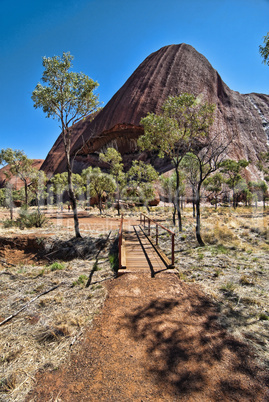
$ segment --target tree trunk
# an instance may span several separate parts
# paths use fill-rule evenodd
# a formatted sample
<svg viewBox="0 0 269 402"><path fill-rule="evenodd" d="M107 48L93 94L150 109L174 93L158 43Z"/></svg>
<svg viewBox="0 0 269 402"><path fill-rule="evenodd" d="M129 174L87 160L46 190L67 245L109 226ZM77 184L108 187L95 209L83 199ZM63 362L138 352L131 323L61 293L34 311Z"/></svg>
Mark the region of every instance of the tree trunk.
<svg viewBox="0 0 269 402"><path fill-rule="evenodd" d="M192 189L192 197L193 213L193 218L197 217L196 216L196 206L195 195L195 191L193 187Z"/></svg>
<svg viewBox="0 0 269 402"><path fill-rule="evenodd" d="M117 206L118 216L120 216L120 196L119 185L117 182Z"/></svg>
<svg viewBox="0 0 269 402"><path fill-rule="evenodd" d="M180 210L179 190L180 182L179 174L178 170L178 166L176 166L176 200L175 199L176 208L178 216L178 224L179 232L183 231L182 230L182 222Z"/></svg>
<svg viewBox="0 0 269 402"><path fill-rule="evenodd" d="M198 242L200 246L205 246L205 245L202 239L201 234L201 224L200 207L200 185L197 190L196 201L196 237Z"/></svg>
<svg viewBox="0 0 269 402"><path fill-rule="evenodd" d="M24 180L25 195L25 204L28 209L28 189L27 182L28 181Z"/></svg>
<svg viewBox="0 0 269 402"><path fill-rule="evenodd" d="M176 207L174 203L173 217L173 224L175 227L176 223Z"/></svg>
<svg viewBox="0 0 269 402"><path fill-rule="evenodd" d="M70 157L70 143L71 141L70 136L70 132L66 133L63 133L64 138L65 150L66 157L67 161L68 179L68 194L70 199L71 205L73 211L74 223L75 234L76 238L80 238L82 237L79 230L79 224L77 208L77 201L73 190L72 177L72 171Z"/></svg>

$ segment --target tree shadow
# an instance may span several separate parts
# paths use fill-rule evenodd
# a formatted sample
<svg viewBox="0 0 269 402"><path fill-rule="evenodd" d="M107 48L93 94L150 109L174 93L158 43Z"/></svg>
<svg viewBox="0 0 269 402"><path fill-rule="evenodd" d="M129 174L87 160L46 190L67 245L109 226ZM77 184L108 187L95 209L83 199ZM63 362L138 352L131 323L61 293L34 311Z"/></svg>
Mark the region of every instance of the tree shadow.
<svg viewBox="0 0 269 402"><path fill-rule="evenodd" d="M106 238L96 238L87 236L89 237L77 238L73 238L69 240L55 240L50 244L46 244L43 253L43 257L50 261L61 260L66 261L70 261L77 258L84 259L89 259L95 257L97 253L105 247L107 240Z"/></svg>
<svg viewBox="0 0 269 402"><path fill-rule="evenodd" d="M269 376L254 363L252 352L248 346L228 334L218 323L218 312L216 306L205 296L197 292L190 297L188 295L175 299L154 299L145 306L139 305L128 315L126 315L120 325L127 329L136 342L144 344L146 348L147 362L143 368L155 378L157 383L162 384L174 396L188 398L203 396L201 400L219 401L226 400L265 400L268 387Z"/></svg>

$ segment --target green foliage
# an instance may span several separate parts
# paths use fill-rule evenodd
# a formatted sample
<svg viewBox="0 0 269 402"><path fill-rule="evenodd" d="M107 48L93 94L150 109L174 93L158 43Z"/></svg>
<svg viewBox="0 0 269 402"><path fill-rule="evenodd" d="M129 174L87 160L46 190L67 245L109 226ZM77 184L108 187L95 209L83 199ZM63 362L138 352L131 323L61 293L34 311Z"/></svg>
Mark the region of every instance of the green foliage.
<svg viewBox="0 0 269 402"><path fill-rule="evenodd" d="M108 196L112 194L116 191L116 183L112 176L108 174L102 172L100 168L97 167L95 168L90 167L82 171L82 177L88 196L97 198L99 209L102 214L102 199L104 196Z"/></svg>
<svg viewBox="0 0 269 402"><path fill-rule="evenodd" d="M142 161L136 160L132 162L132 166L127 173L128 187L128 195L136 202L143 202L147 206L149 201L154 198L154 190L153 183L158 179L158 174L152 165L146 163Z"/></svg>
<svg viewBox="0 0 269 402"><path fill-rule="evenodd" d="M243 179L241 174L244 169L249 165L249 162L245 160L241 160L237 161L229 159L227 159L221 163L221 172L227 177L225 181L226 183L232 191L233 193L233 207L236 208L237 206L237 201L239 193L245 188L245 182Z"/></svg>
<svg viewBox="0 0 269 402"><path fill-rule="evenodd" d="M119 265L118 254L110 254L109 256L109 260L111 267L114 272L117 272L118 270Z"/></svg>
<svg viewBox="0 0 269 402"><path fill-rule="evenodd" d="M5 228L15 227L19 227L21 229L34 227L39 228L43 227L47 222L47 220L46 216L35 211L35 212L30 213L26 210L22 209L20 213L19 212L19 217L15 220L4 220L3 224Z"/></svg>
<svg viewBox="0 0 269 402"><path fill-rule="evenodd" d="M269 320L269 316L265 313L260 313L259 318L259 320Z"/></svg>
<svg viewBox="0 0 269 402"><path fill-rule="evenodd" d="M263 59L264 64L265 64L269 65L269 31L265 37L264 35L264 41L263 39L264 46L260 45L259 47L259 51Z"/></svg>
<svg viewBox="0 0 269 402"><path fill-rule="evenodd" d="M108 148L105 153L100 153L99 156L100 160L108 164L110 168L110 171L111 175L115 177L120 179L123 173L123 166L121 154L114 148Z"/></svg>
<svg viewBox="0 0 269 402"><path fill-rule="evenodd" d="M99 156L100 160L108 164L110 168L110 173L113 177L115 180L117 188L117 197L118 213L119 215L120 206L119 204L120 200L120 196L123 189L126 183L126 176L123 171L123 166L121 154L115 149L113 148L108 148L105 153L100 153Z"/></svg>
<svg viewBox="0 0 269 402"><path fill-rule="evenodd" d="M66 172L62 172L64 173L59 173L53 176L50 181L52 185L52 191L58 196L62 196L64 192L68 190L68 173ZM72 173L72 181L73 189L74 193L77 198L82 194L85 189L83 179L81 175Z"/></svg>
<svg viewBox="0 0 269 402"><path fill-rule="evenodd" d="M144 134L138 139L138 144L142 149L153 150L157 150L160 157L168 157L174 165L177 179L176 184L176 208L178 215L178 220L179 230L182 231L182 226L179 199L179 190L180 184L179 171L179 167L184 155L189 152L194 152L201 149L205 145L205 141L208 137L210 129L213 123L213 118L215 105L202 101L201 97L196 97L192 94L184 93L175 97L168 97L163 105L161 114L157 115L151 113L141 120L141 123L144 127Z"/></svg>
<svg viewBox="0 0 269 402"><path fill-rule="evenodd" d="M87 75L70 71L74 57L68 52L64 52L62 56L47 57L43 57L43 64L44 70L42 78L43 85L39 82L32 94L32 98L35 108L41 108L47 117L51 117L59 121L66 126L74 123L90 113L94 112L99 104L98 96L92 92L98 87L98 83L89 78Z"/></svg>
<svg viewBox="0 0 269 402"><path fill-rule="evenodd" d="M47 57L43 57L43 64L44 70L42 78L43 85L39 82L32 94L32 98L35 108L41 108L47 117L51 117L59 121L61 129L67 165L68 190L73 212L76 237L81 237L79 230L79 224L77 210L77 201L73 189L72 177L71 146L72 131L74 124L98 109L99 105L98 95L93 93L99 84L84 74L71 71L73 57L67 52L61 56Z"/></svg>
<svg viewBox="0 0 269 402"><path fill-rule="evenodd" d="M263 172L264 176L264 180L267 182L269 182L269 151L265 152L263 152L259 154L259 160L257 164L258 169L262 172Z"/></svg>
<svg viewBox="0 0 269 402"><path fill-rule="evenodd" d="M162 175L160 177L160 183L164 194L171 202L175 202L177 191L177 179L176 174L174 171L173 174L169 177ZM183 196L185 192L185 186L184 182L185 176L183 172L179 170L179 178L180 182L179 191L179 196Z"/></svg>
<svg viewBox="0 0 269 402"><path fill-rule="evenodd" d="M4 188L1 188L0 191L0 207L5 207L6 205L6 192Z"/></svg>
<svg viewBox="0 0 269 402"><path fill-rule="evenodd" d="M207 191L212 195L212 204L214 204L216 208L219 201L219 199L218 198L222 192L223 185L224 183L224 179L223 175L219 172L214 175L210 177L207 178L204 182L204 186Z"/></svg>
<svg viewBox="0 0 269 402"><path fill-rule="evenodd" d="M41 200L45 198L47 195L46 189L46 185L48 180L46 175L44 171L33 168L32 172L31 173L31 179L30 188L32 192L33 192L35 197L36 203L39 206Z"/></svg>
<svg viewBox="0 0 269 402"><path fill-rule="evenodd" d="M78 279L72 283L72 287L79 285L83 286L86 282L87 282L88 278L86 275L82 274L83 275L80 275Z"/></svg>
<svg viewBox="0 0 269 402"><path fill-rule="evenodd" d="M28 205L28 183L33 171L32 163L33 165L33 160L27 158L24 151L18 150L13 150L10 148L0 150L0 165L5 164L9 166L9 170L6 174L7 180L10 180L12 176L16 176L24 183L25 197L25 204Z"/></svg>
<svg viewBox="0 0 269 402"><path fill-rule="evenodd" d="M233 282L229 281L228 282L224 284L219 288L222 290L226 292L232 293L235 289L235 284Z"/></svg>
<svg viewBox="0 0 269 402"><path fill-rule="evenodd" d="M63 270L65 267L65 265L61 263L57 262L56 262L52 263L52 264L48 266L48 268L50 271Z"/></svg>
<svg viewBox="0 0 269 402"><path fill-rule="evenodd" d="M176 97L169 96L163 105L161 115L156 115L150 112L146 117L141 120L141 124L144 126L145 134L139 138L138 143L142 149L155 150L159 150L159 157L168 156L176 167L183 156L190 148L190 144L194 144L198 136L205 136L213 122L213 115L215 106L201 101L200 97L196 98L193 94L184 93Z"/></svg>

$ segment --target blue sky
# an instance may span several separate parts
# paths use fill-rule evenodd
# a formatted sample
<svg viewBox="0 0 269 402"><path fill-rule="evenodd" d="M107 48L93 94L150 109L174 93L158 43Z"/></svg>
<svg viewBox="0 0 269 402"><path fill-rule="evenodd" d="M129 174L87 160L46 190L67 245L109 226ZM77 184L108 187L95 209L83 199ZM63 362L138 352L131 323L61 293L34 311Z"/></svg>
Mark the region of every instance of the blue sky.
<svg viewBox="0 0 269 402"><path fill-rule="evenodd" d="M31 158L45 158L60 132L57 121L46 118L42 111L34 109L30 95L42 76L42 57L59 55L68 50L74 57L74 71L81 71L98 81L100 98L104 106L124 83L141 62L151 53L166 45L184 43L190 44L206 57L231 89L244 93L256 92L269 93L269 67L263 64L258 48L269 29L269 0L111 0L0 0L1 9L0 18L0 48L1 52L0 73L0 111L1 115L0 138L0 149L9 147L23 150Z"/></svg>

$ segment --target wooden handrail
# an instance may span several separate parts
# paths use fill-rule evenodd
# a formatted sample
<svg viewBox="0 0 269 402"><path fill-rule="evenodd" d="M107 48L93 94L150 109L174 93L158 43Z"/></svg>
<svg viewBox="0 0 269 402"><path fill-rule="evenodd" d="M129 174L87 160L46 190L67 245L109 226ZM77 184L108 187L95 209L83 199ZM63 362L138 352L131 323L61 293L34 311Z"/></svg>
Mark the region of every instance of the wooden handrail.
<svg viewBox="0 0 269 402"><path fill-rule="evenodd" d="M174 266L175 260L175 255L174 257L175 252L174 245L175 233L173 232L169 229L157 222L152 219L143 213L140 213L140 223L142 223L142 215L144 218L144 228L145 226L145 219L149 220L148 221L148 234L150 237L150 222L153 222L156 226L156 245L158 245L158 238L159 234L158 227L159 226L163 229L167 231L171 236L171 255L172 253L171 260L172 266Z"/></svg>

